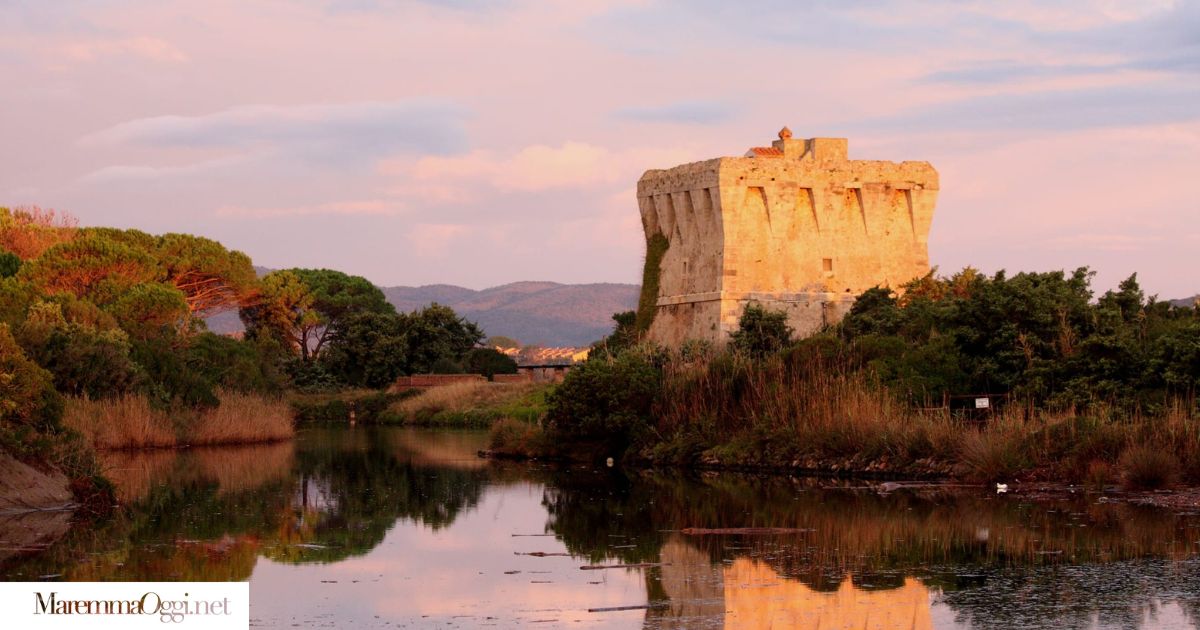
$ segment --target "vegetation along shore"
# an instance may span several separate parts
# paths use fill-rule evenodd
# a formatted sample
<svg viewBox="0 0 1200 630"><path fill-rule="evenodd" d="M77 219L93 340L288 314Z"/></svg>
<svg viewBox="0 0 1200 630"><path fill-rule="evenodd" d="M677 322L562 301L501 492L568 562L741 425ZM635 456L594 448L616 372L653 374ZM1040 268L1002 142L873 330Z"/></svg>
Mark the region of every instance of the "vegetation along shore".
<svg viewBox="0 0 1200 630"><path fill-rule="evenodd" d="M71 216L38 208L0 209L0 459L6 467L31 466L59 486L70 485L77 500L104 502L111 492L95 456L95 451L257 443L291 439L297 422L347 421L357 413L364 422L442 418L427 406L395 408L402 398L420 393L388 393L399 375L434 372L515 373L517 364L496 350L481 347L483 331L448 308L437 304L409 313L398 313L379 289L363 278L328 269L287 269L259 276L248 257L213 240L185 234L152 235L136 230L78 226ZM217 313L236 311L246 330L242 336L217 335L207 330L205 320ZM504 414L527 418L518 407L500 407Z"/></svg>
<svg viewBox="0 0 1200 630"><path fill-rule="evenodd" d="M1043 480L1145 489L1200 482L1200 421L1195 394L1200 381L1200 310L1147 299L1133 277L1097 298L1091 291L1089 271L984 275L967 268L949 278L930 275L906 285L900 293L875 288L860 296L843 322L796 341L783 315L749 304L728 347L719 351L700 342L669 351L639 341L651 318L632 313L616 314L617 329L549 395L546 415L541 423L506 421L493 428L492 455L602 460L608 457L634 464L957 478L972 481Z"/></svg>

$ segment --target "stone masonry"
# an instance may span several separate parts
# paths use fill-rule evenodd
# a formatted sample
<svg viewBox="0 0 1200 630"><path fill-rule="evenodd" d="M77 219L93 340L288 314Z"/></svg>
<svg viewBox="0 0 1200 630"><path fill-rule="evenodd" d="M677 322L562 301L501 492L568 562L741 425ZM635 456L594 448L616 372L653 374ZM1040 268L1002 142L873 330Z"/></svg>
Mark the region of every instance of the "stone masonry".
<svg viewBox="0 0 1200 630"><path fill-rule="evenodd" d="M638 200L647 240L659 233L670 242L661 264L656 313L647 336L653 341L674 347L688 339L707 340L721 346L728 338L748 302L785 312L798 335L807 335L841 319L861 292L876 286L897 287L930 271L927 242L939 186L937 172L929 163L849 160L847 139L833 138L793 139L786 126L771 147L753 147L742 157L724 157L646 172L638 182Z"/></svg>

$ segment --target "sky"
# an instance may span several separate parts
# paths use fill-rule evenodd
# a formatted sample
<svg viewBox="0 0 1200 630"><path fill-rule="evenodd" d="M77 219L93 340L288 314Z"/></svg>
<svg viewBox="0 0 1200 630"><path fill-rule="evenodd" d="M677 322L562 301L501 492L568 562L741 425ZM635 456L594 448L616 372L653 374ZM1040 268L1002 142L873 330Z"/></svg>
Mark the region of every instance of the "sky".
<svg viewBox="0 0 1200 630"><path fill-rule="evenodd" d="M388 286L445 283L481 288L521 280L638 283L644 244L634 189L641 172L766 146L784 124L798 137L847 136L854 159L929 160L941 174L941 189L929 244L931 261L946 273L971 265L988 272L1093 268L1101 292L1135 271L1147 292L1173 299L1200 293L1200 119L1200 0L813 1L643 0L258 0L0 0L0 206L38 205L70 212L84 224L203 234L249 254L259 266L337 268Z"/></svg>

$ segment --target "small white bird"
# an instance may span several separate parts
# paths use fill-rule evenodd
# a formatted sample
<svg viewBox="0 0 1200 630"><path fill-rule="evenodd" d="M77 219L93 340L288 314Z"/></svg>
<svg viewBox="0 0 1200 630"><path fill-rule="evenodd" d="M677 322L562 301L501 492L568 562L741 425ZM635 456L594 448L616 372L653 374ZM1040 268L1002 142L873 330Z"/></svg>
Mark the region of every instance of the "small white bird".
<svg viewBox="0 0 1200 630"><path fill-rule="evenodd" d="M614 460L611 456L606 459L606 466L610 468L614 466Z"/></svg>
<svg viewBox="0 0 1200 630"><path fill-rule="evenodd" d="M1007 493L1008 489L1008 484L996 483L996 490L997 494Z"/></svg>

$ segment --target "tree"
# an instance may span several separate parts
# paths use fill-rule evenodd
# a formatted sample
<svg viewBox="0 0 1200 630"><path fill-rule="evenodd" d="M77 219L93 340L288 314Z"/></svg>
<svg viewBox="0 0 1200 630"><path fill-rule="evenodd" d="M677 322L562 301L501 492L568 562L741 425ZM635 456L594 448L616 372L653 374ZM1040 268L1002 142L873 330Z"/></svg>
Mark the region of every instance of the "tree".
<svg viewBox="0 0 1200 630"><path fill-rule="evenodd" d="M65 293L87 299L100 306L110 304L126 291L139 284L159 281L162 273L154 257L145 251L102 233L87 232L74 239L51 247L40 256L22 266L18 277L28 281L44 294Z"/></svg>
<svg viewBox="0 0 1200 630"><path fill-rule="evenodd" d="M283 340L307 362L318 358L331 338L337 335L340 328L348 317L361 313L395 314L395 309L389 304L381 291L364 278L326 269L290 269L269 274L262 280L259 299L253 304L242 308L240 314L249 335L262 334L274 335Z"/></svg>
<svg viewBox="0 0 1200 630"><path fill-rule="evenodd" d="M0 443L7 442L11 435L29 429L40 432L58 429L62 408L61 398L54 388L51 374L27 358L11 334L7 324L0 324L0 426L7 425L0 436Z"/></svg>
<svg viewBox="0 0 1200 630"><path fill-rule="evenodd" d="M14 253L0 250L0 279L10 278L16 275L20 269L22 262L20 258Z"/></svg>
<svg viewBox="0 0 1200 630"><path fill-rule="evenodd" d="M131 391L140 382L140 369L130 357L131 348L125 331L115 328L100 330L90 325L67 321L60 304L44 301L35 304L29 309L28 317L18 330L17 336L28 357L51 373L57 390L66 394L83 395L96 399L117 395Z"/></svg>
<svg viewBox="0 0 1200 630"><path fill-rule="evenodd" d="M608 336L592 345L591 354L603 353L614 355L634 346L638 343L639 335L637 327L637 313L633 311L625 311L612 314L611 318L615 323L613 332Z"/></svg>
<svg viewBox="0 0 1200 630"><path fill-rule="evenodd" d="M459 316L449 307L433 303L427 308L408 314L405 318L409 368L412 373L429 373L440 359L458 363L473 348L483 340L484 334L477 325Z"/></svg>
<svg viewBox="0 0 1200 630"><path fill-rule="evenodd" d="M512 358L493 348L472 348L463 359L463 368L467 373L480 374L490 378L497 374L515 374L519 371L517 364Z"/></svg>
<svg viewBox="0 0 1200 630"><path fill-rule="evenodd" d="M39 257L43 252L57 244L71 240L75 236L77 221L68 214L34 206L30 207L12 209L0 207L0 249L8 251L22 260L29 260Z"/></svg>
<svg viewBox="0 0 1200 630"><path fill-rule="evenodd" d="M787 323L787 314L781 311L770 311L757 304L747 304L739 321L739 328L731 336L731 343L734 349L751 357L760 358L778 352L791 343L793 330Z"/></svg>
<svg viewBox="0 0 1200 630"><path fill-rule="evenodd" d="M116 319L124 330L134 337L146 337L161 334L166 330L183 332L187 330L191 312L183 293L173 286L162 283L145 283L133 287L119 296L107 309Z"/></svg>
<svg viewBox="0 0 1200 630"><path fill-rule="evenodd" d="M489 336L486 342L488 346L504 349L521 349L521 343L517 340L510 337L497 335L498 336Z"/></svg>
<svg viewBox="0 0 1200 630"><path fill-rule="evenodd" d="M166 280L183 294L190 313L199 316L207 316L237 307L250 296L257 284L257 276L248 256L240 252L229 250L219 243L210 239L184 234L165 234L155 242L154 253L160 262Z"/></svg>
<svg viewBox="0 0 1200 630"><path fill-rule="evenodd" d="M347 316L330 341L324 360L327 370L345 384L356 386L377 388L387 386L408 370L407 356L408 348L405 317L393 313L383 313L367 311Z"/></svg>

